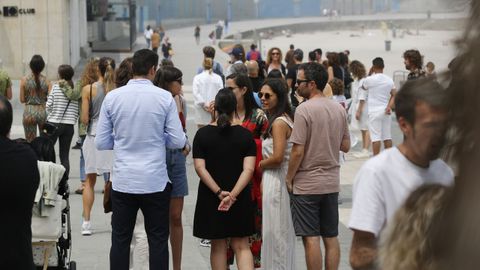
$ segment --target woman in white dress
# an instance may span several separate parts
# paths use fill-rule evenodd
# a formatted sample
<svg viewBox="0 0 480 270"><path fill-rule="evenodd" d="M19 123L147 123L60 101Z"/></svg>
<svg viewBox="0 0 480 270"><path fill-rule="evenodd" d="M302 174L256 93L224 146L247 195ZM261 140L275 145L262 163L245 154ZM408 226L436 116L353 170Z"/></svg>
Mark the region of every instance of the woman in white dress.
<svg viewBox="0 0 480 270"><path fill-rule="evenodd" d="M351 127L354 129L360 129L362 136L362 151L355 156L357 157L368 157L369 153L370 139L368 129L368 120L367 95L368 97L367 91L360 88L361 85L366 76L366 67L360 62L355 60L350 63L350 70L352 73L354 80L352 84L352 103L349 112L351 120Z"/></svg>
<svg viewBox="0 0 480 270"><path fill-rule="evenodd" d="M263 170L262 185L263 185L262 202L263 214L262 218L263 228L263 242L261 252L261 264L263 269L289 270L294 268L295 235L293 225L290 208L290 200L285 181L292 144L289 139L292 132L293 122L293 115L288 100L286 85L282 79L269 79L264 84L258 94L261 100L263 109L267 112L271 124L265 133L263 138L262 149L263 160L259 163L259 167Z"/></svg>
<svg viewBox="0 0 480 270"><path fill-rule="evenodd" d="M192 89L194 98L195 114L195 122L199 128L207 125L212 122L212 109L211 104L214 100L216 95L223 86L223 82L221 77L213 72L213 58L205 58L203 63L204 71L194 77L193 82Z"/></svg>

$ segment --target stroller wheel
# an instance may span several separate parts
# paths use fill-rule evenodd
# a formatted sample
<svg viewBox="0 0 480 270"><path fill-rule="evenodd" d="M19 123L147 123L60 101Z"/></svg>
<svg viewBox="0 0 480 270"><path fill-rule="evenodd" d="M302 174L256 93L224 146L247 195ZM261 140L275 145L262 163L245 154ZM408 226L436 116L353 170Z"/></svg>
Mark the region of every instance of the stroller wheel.
<svg viewBox="0 0 480 270"><path fill-rule="evenodd" d="M69 264L69 268L67 269L72 270L76 270L76 262L75 261L71 261Z"/></svg>

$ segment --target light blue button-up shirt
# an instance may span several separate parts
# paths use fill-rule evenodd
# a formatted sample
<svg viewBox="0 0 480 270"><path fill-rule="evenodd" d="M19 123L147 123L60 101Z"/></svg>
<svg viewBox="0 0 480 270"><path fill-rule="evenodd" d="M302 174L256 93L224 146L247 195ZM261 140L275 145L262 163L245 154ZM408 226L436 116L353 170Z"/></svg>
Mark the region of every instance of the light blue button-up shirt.
<svg viewBox="0 0 480 270"><path fill-rule="evenodd" d="M97 127L95 143L98 150L114 150L114 162L112 178L112 188L116 191L125 193L142 194L161 192L169 181L166 167L165 152L166 147L175 149L183 148L186 142L186 136L182 128L175 102L170 92L154 86L148 79L131 79L127 85L116 89L108 93L103 102Z"/></svg>

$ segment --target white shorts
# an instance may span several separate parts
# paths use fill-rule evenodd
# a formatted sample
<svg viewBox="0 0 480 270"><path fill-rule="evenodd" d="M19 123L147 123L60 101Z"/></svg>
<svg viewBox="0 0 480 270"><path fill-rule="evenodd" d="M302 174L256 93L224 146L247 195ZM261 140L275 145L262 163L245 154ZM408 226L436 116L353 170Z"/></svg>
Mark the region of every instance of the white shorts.
<svg viewBox="0 0 480 270"><path fill-rule="evenodd" d="M372 142L383 141L392 139L391 132L391 126L392 124L391 115L387 115L384 111L379 112L369 113L368 118L368 124L371 140Z"/></svg>
<svg viewBox="0 0 480 270"><path fill-rule="evenodd" d="M113 151L111 150L100 151L96 149L94 139L95 141L95 136L87 135L83 144L82 149L85 162L85 174L102 174L107 172L111 172L113 167Z"/></svg>

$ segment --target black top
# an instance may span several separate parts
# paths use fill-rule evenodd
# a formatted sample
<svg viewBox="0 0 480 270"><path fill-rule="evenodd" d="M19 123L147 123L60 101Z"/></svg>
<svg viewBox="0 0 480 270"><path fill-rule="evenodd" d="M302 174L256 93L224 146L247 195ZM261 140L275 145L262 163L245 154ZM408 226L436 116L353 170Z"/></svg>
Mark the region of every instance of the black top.
<svg viewBox="0 0 480 270"><path fill-rule="evenodd" d="M33 150L27 145L14 142L6 138L0 137L0 164L2 195L2 202L0 205L0 211L4 217L0 223L0 230L2 232L2 242L5 248L0 254L0 269L16 269L21 270L26 269L30 270L34 268L33 261L31 237L32 238L31 228L32 210L35 194L38 187L40 178L37 163L37 159Z"/></svg>
<svg viewBox="0 0 480 270"><path fill-rule="evenodd" d="M296 79L298 68L300 65L298 64L294 64L290 69L289 67L286 79L291 79L292 81L290 94L291 104L294 107L296 107L300 104L295 96L295 92L297 88L296 85Z"/></svg>
<svg viewBox="0 0 480 270"><path fill-rule="evenodd" d="M232 126L223 131L219 126L208 125L198 130L195 136L193 144L193 159L205 159L206 169L222 190L231 192L243 170L243 162L245 157L250 156L256 156L256 145L252 135L249 131L241 126ZM213 191L208 188L202 181L200 181L194 217L194 224L193 233L195 237L206 239L221 239L229 237L243 237L252 235L254 231L254 220L253 203L250 192L250 185L247 185L241 193L237 196L237 200L227 212L217 211L220 201Z"/></svg>
<svg viewBox="0 0 480 270"><path fill-rule="evenodd" d="M333 67L332 65L333 73L334 77L339 79L343 81L344 79L344 74L341 67L340 66L334 65Z"/></svg>

